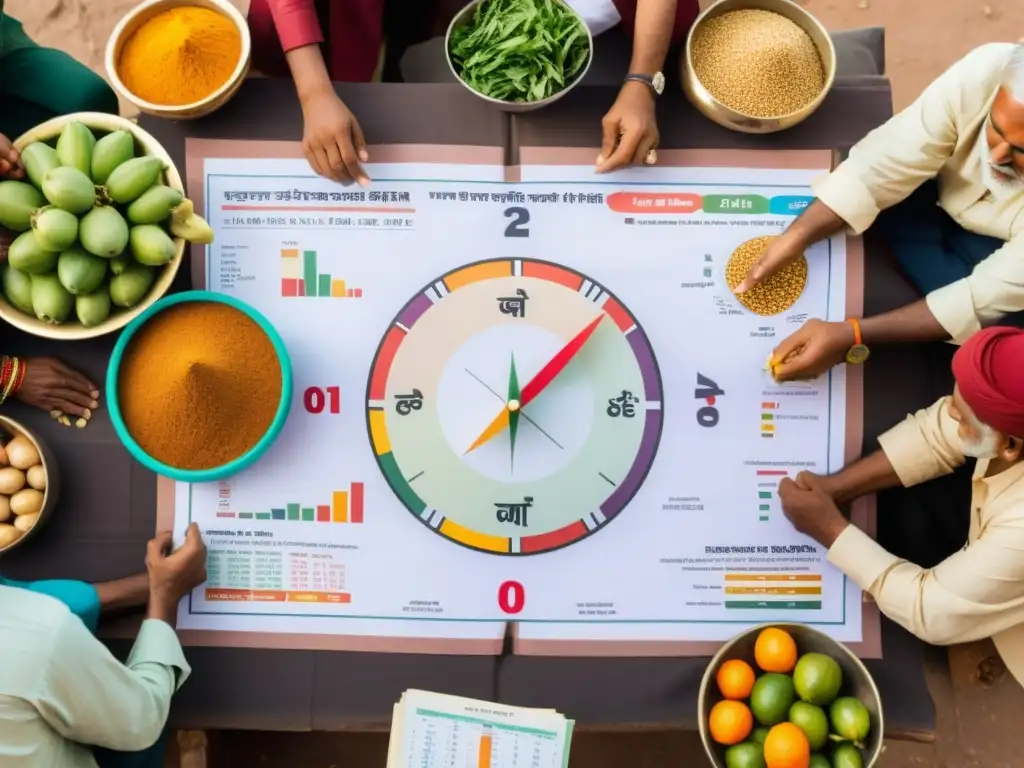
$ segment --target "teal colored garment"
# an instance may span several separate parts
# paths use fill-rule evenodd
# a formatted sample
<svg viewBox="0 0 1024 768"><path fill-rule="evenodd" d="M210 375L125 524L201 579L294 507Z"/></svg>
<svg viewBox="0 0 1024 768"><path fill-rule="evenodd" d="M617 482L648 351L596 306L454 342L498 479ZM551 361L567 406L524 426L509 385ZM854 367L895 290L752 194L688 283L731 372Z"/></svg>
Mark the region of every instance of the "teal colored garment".
<svg viewBox="0 0 1024 768"><path fill-rule="evenodd" d="M63 51L39 46L25 32L20 22L2 12L3 4L0 0L0 132L12 141L34 126L60 115L88 111L118 114L119 106L116 94L101 76Z"/></svg>
<svg viewBox="0 0 1024 768"><path fill-rule="evenodd" d="M50 580L31 582L22 582L0 577L0 586L24 589L52 597L66 604L71 612L80 618L91 633L96 634L101 606L97 592L93 586L84 582L69 580ZM170 729L165 727L160 737L152 747L138 752L117 752L102 748L94 748L93 755L100 768L162 768Z"/></svg>
<svg viewBox="0 0 1024 768"><path fill-rule="evenodd" d="M90 584L78 581L66 580L50 580L31 582L20 582L0 577L0 585L25 589L52 597L66 604L73 614L79 617L88 629L95 635L97 629L100 613L100 601L95 588Z"/></svg>

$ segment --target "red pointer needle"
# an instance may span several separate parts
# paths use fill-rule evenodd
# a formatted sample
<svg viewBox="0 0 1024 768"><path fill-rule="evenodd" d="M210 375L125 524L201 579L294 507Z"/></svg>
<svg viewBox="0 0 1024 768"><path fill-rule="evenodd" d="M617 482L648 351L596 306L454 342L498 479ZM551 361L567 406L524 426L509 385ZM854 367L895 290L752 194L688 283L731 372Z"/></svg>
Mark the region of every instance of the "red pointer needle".
<svg viewBox="0 0 1024 768"><path fill-rule="evenodd" d="M527 405L549 386L580 351L606 315L602 312L599 316L592 321L574 337L553 357L542 368L520 391L519 405L521 409Z"/></svg>
<svg viewBox="0 0 1024 768"><path fill-rule="evenodd" d="M592 321L574 337L552 358L542 368L520 391L520 396L513 409L512 402L507 404L492 422L471 445L467 450L467 454L484 444L508 427L510 422L509 414L512 410L519 411L540 394L562 371L580 351L606 315L602 313Z"/></svg>

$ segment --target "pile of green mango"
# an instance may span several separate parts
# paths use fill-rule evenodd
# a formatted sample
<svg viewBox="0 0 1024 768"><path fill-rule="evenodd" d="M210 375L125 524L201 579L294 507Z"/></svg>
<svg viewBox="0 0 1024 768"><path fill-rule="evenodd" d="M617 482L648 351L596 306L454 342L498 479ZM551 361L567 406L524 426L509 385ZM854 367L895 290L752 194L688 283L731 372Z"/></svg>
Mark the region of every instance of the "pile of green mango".
<svg viewBox="0 0 1024 768"><path fill-rule="evenodd" d="M137 156L134 136L120 129L98 137L82 122L69 121L54 142L34 142L20 151L26 179L0 181L0 225L16 234L3 267L2 289L10 305L51 324L77 321L88 328L104 323L113 312L133 308L148 294L160 270L176 256L175 236L201 243L212 242L213 232L180 192L164 184L165 165L161 159L146 155Z"/></svg>

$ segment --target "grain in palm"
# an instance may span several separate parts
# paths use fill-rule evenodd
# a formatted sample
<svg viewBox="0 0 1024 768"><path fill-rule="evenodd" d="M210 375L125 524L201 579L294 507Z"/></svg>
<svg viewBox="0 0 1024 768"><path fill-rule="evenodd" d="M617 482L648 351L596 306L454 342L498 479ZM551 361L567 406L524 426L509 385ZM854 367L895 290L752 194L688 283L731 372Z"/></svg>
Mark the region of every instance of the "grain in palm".
<svg viewBox="0 0 1024 768"><path fill-rule="evenodd" d="M805 256L801 255L798 259L784 267L745 293L735 295L741 304L751 312L764 316L776 315L786 311L796 303L806 286L808 266ZM733 292L747 275L751 267L764 252L774 237L770 236L762 236L746 241L735 250L727 263L725 271L727 285Z"/></svg>
<svg viewBox="0 0 1024 768"><path fill-rule="evenodd" d="M798 111L815 100L825 87L825 70L816 46L810 36L796 23L777 13L760 9L744 9L724 13L706 20L694 31L691 43L691 59L697 79L717 101L739 113L758 118L780 117Z"/></svg>

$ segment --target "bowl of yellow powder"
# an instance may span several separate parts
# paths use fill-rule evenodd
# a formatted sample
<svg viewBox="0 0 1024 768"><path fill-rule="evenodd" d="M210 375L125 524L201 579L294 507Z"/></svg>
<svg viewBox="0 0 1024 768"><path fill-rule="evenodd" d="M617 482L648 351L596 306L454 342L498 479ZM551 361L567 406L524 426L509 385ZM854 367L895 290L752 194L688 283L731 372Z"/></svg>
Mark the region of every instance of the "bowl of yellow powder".
<svg viewBox="0 0 1024 768"><path fill-rule="evenodd" d="M109 79L120 97L136 106L141 112L165 118L186 119L202 117L223 106L239 89L248 72L251 54L251 40L245 18L228 0L145 0L122 18L112 32L106 48L105 63Z"/></svg>
<svg viewBox="0 0 1024 768"><path fill-rule="evenodd" d="M231 296L204 291L187 291L162 298L128 325L115 346L106 373L106 400L114 430L133 457L153 472L180 481L194 483L222 480L252 465L269 449L284 427L290 408L293 388L291 363L283 341L273 325L258 310Z"/></svg>
<svg viewBox="0 0 1024 768"><path fill-rule="evenodd" d="M720 0L703 11L690 29L680 65L684 90L688 98L703 115L726 128L745 133L769 133L792 127L812 114L825 99L834 82L836 65L835 49L827 30L812 14L790 0Z"/></svg>

